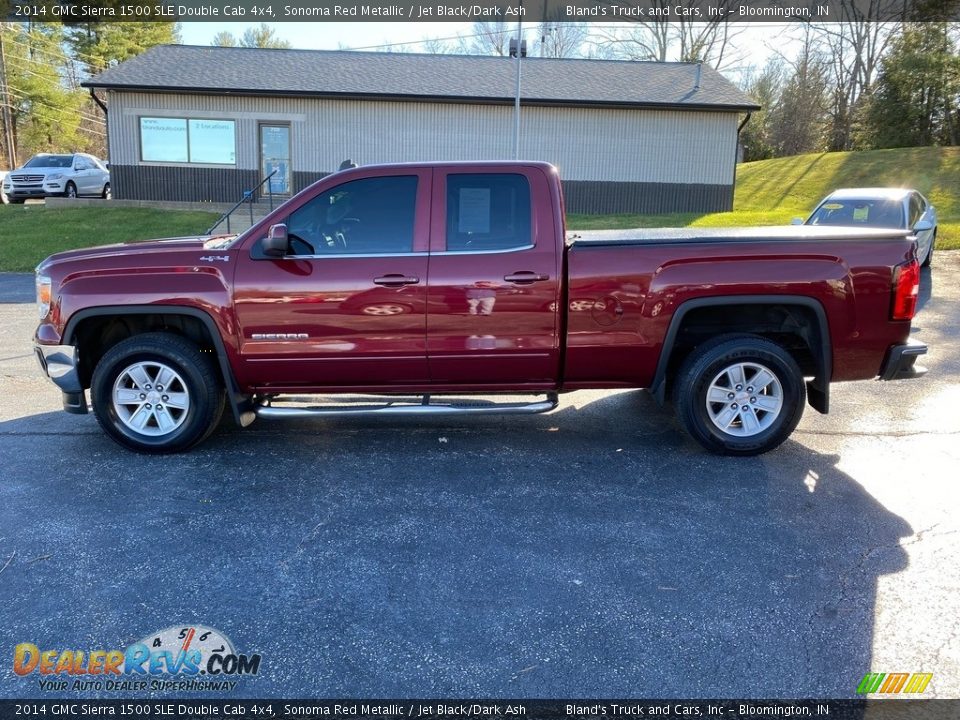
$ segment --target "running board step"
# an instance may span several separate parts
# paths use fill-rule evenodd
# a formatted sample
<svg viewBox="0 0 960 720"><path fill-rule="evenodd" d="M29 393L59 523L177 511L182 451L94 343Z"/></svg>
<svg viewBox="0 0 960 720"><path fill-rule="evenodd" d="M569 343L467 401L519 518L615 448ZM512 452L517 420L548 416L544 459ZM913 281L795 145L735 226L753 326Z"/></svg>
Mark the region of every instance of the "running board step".
<svg viewBox="0 0 960 720"><path fill-rule="evenodd" d="M314 406L280 407L273 405L262 405L254 409L257 417L272 418L350 417L391 416L489 415L541 414L553 410L559 405L558 393L547 393L545 400L527 403L519 402L458 401L452 400L432 403L430 395L425 395L419 403L415 404L406 399L376 404L341 406Z"/></svg>

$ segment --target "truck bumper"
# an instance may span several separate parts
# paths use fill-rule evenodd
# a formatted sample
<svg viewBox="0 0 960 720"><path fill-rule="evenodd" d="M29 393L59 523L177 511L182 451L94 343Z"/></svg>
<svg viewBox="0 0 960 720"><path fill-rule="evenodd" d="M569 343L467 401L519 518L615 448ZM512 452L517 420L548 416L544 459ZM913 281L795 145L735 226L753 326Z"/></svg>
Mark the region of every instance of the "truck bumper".
<svg viewBox="0 0 960 720"><path fill-rule="evenodd" d="M65 411L76 414L86 414L88 410L84 390L80 382L77 368L78 362L76 348L70 345L47 345L35 344L34 349L39 363L45 375L56 385L60 388L63 394L63 405Z"/></svg>
<svg viewBox="0 0 960 720"><path fill-rule="evenodd" d="M880 372L879 380L887 380L910 379L922 376L927 372L926 368L916 366L916 360L920 355L927 354L928 347L924 344L911 338L906 343L892 346L888 351Z"/></svg>

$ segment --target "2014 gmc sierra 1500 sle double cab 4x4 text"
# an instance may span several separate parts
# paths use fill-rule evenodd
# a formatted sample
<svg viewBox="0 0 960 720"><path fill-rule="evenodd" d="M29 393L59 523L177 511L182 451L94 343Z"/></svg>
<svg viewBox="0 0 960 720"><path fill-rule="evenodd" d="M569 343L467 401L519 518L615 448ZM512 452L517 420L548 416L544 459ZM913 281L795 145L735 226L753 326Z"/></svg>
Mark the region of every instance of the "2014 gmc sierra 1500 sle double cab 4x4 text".
<svg viewBox="0 0 960 720"><path fill-rule="evenodd" d="M97 419L109 435L128 448L150 452L181 451L205 439L216 426L226 403L242 426L256 418L384 414L532 413L552 410L560 392L593 388L649 388L658 400L674 399L680 423L703 447L720 454L753 455L777 447L798 424L806 401L827 413L830 382L918 376L914 361L927 347L908 339L920 285L915 240L902 231L867 231L830 228L763 228L717 232L610 231L567 238L560 181L556 169L542 162L410 164L352 168L321 179L239 236L184 238L66 252L49 257L36 270L40 321L34 342L42 368L63 391L65 410L86 413L88 388ZM385 394L380 400L319 405L290 401L290 395ZM528 402L456 400L453 395L545 394Z"/></svg>

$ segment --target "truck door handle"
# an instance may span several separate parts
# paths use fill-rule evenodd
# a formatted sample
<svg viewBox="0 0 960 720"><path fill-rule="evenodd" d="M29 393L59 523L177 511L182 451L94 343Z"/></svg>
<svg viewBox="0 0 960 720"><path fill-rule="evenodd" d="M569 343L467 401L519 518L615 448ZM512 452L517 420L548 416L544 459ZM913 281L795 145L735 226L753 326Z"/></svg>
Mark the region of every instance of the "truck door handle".
<svg viewBox="0 0 960 720"><path fill-rule="evenodd" d="M418 277L410 277L399 274L387 274L387 275L375 278L373 282L378 285L390 287L400 287L405 285L418 284L420 281Z"/></svg>
<svg viewBox="0 0 960 720"><path fill-rule="evenodd" d="M528 284L539 281L545 281L549 279L549 275L538 274L531 271L519 271L505 276L504 277L505 281L517 284Z"/></svg>

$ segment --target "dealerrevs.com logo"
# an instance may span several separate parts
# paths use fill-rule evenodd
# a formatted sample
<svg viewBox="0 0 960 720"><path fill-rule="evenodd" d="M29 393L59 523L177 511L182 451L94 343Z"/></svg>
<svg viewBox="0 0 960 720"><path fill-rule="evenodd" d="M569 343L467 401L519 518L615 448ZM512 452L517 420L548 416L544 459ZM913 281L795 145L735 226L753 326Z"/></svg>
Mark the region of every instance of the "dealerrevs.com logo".
<svg viewBox="0 0 960 720"><path fill-rule="evenodd" d="M217 630L199 625L189 626L175 626L150 635L124 649L43 649L30 642L19 643L14 649L13 668L15 674L24 677L37 677L40 689L48 691L89 690L129 692L164 690L173 691L230 691L237 687L239 676L256 676L260 670L261 655L238 653L229 639Z"/></svg>

